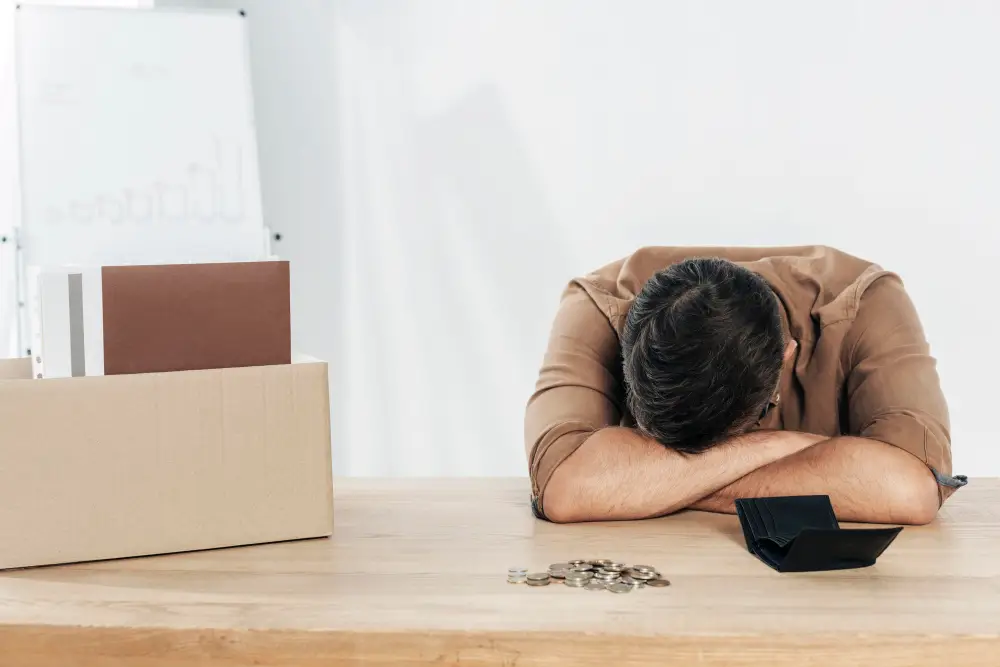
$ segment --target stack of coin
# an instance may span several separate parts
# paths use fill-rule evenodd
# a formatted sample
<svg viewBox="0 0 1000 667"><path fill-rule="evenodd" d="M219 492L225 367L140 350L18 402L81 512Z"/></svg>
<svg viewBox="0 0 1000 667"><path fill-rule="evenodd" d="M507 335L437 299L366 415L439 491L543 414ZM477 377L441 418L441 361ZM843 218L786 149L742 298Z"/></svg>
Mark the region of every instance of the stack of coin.
<svg viewBox="0 0 1000 667"><path fill-rule="evenodd" d="M660 574L654 567L645 565L633 565L628 571L630 575L633 579L653 587L665 587L670 585L669 581L663 578Z"/></svg>
<svg viewBox="0 0 1000 667"><path fill-rule="evenodd" d="M550 582L550 576L546 573L533 573L526 576L526 583L530 586L547 586Z"/></svg>
<svg viewBox="0 0 1000 667"><path fill-rule="evenodd" d="M523 583L526 581L527 569L519 567L512 567L508 569L508 574L507 581L512 584Z"/></svg>
<svg viewBox="0 0 1000 667"><path fill-rule="evenodd" d="M594 580L595 580L607 585L617 583L619 579L619 575L617 572L606 570L602 568L596 571L593 576Z"/></svg>
<svg viewBox="0 0 1000 667"><path fill-rule="evenodd" d="M580 588L585 586L592 580L592 576L589 572L585 572L572 570L571 571L567 571L564 577L564 584L567 586Z"/></svg>
<svg viewBox="0 0 1000 667"><path fill-rule="evenodd" d="M646 581L658 578L659 574L653 567L640 565L638 566L633 566L627 570L627 574L637 580Z"/></svg>
<svg viewBox="0 0 1000 667"><path fill-rule="evenodd" d="M548 573L552 579L564 580L567 572L571 570L573 566L568 563L563 562L549 565Z"/></svg>

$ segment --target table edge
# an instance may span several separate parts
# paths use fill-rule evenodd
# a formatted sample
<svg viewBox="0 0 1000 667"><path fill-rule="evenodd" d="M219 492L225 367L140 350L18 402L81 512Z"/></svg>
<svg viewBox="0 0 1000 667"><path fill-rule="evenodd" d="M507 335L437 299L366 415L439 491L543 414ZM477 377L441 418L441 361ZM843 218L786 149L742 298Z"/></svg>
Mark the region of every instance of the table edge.
<svg viewBox="0 0 1000 667"><path fill-rule="evenodd" d="M861 664L910 665L960 663L965 667L994 664L1000 645L1000 630L991 636L917 633L791 633L634 635L557 631L505 631L297 630L17 625L0 625L0 664L83 665L124 662L137 667L169 667L202 664L207 657L226 665L294 664L306 667L337 665L406 665L430 662L467 665L516 664L520 666L565 664L593 667L622 663L686 667L692 664L758 664L785 667L800 666L804 649L823 654L824 664L835 667Z"/></svg>

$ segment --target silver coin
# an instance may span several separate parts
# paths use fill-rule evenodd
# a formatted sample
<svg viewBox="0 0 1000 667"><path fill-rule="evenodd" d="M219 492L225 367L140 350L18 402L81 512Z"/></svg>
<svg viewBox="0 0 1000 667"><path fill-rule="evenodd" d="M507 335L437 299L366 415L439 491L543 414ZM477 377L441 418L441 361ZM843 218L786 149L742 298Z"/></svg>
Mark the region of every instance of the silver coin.
<svg viewBox="0 0 1000 667"><path fill-rule="evenodd" d="M595 581L591 581L584 586L585 590L596 591L606 590L606 585L602 583Z"/></svg>
<svg viewBox="0 0 1000 667"><path fill-rule="evenodd" d="M539 581L546 580L546 582L550 578L548 573L531 573L525 577L530 581Z"/></svg>
<svg viewBox="0 0 1000 667"><path fill-rule="evenodd" d="M629 585L634 585L640 582L629 575L624 575L620 577L620 582Z"/></svg>
<svg viewBox="0 0 1000 667"><path fill-rule="evenodd" d="M608 590L612 592L617 594L630 593L633 587L622 583L616 583L608 586Z"/></svg>
<svg viewBox="0 0 1000 667"><path fill-rule="evenodd" d="M571 560L567 562L570 564L568 565L574 566L589 565L589 561L581 560Z"/></svg>
<svg viewBox="0 0 1000 667"><path fill-rule="evenodd" d="M564 579L568 571L562 570L550 570L548 575L552 578L557 579Z"/></svg>
<svg viewBox="0 0 1000 667"><path fill-rule="evenodd" d="M548 570L558 570L563 571L571 569L573 567L570 563L566 562L559 562L561 563L556 563L549 565Z"/></svg>
<svg viewBox="0 0 1000 667"><path fill-rule="evenodd" d="M565 586L571 587L582 588L589 584L591 580L589 579L567 579L563 581Z"/></svg>
<svg viewBox="0 0 1000 667"><path fill-rule="evenodd" d="M508 574L527 574L527 568L516 567L508 568Z"/></svg>
<svg viewBox="0 0 1000 667"><path fill-rule="evenodd" d="M608 565L612 563L612 561L607 559L596 559L588 562L597 567L602 567Z"/></svg>
<svg viewBox="0 0 1000 667"><path fill-rule="evenodd" d="M657 569L651 565L629 565L628 569L634 572L657 572Z"/></svg>
<svg viewBox="0 0 1000 667"><path fill-rule="evenodd" d="M587 564L583 565L576 565L571 568L572 571L583 572L589 572L595 569L591 566Z"/></svg>
<svg viewBox="0 0 1000 667"><path fill-rule="evenodd" d="M620 571L626 568L626 566L624 563L614 562L610 562L603 565L604 569L611 569Z"/></svg>
<svg viewBox="0 0 1000 667"><path fill-rule="evenodd" d="M632 578L646 581L660 577L658 573L654 573L632 570L628 573Z"/></svg>
<svg viewBox="0 0 1000 667"><path fill-rule="evenodd" d="M646 584L652 587L665 587L670 586L669 580L661 578L647 580Z"/></svg>
<svg viewBox="0 0 1000 667"><path fill-rule="evenodd" d="M547 579L541 580L534 580L528 579L525 583L529 586L546 586L550 584L550 580L546 578Z"/></svg>

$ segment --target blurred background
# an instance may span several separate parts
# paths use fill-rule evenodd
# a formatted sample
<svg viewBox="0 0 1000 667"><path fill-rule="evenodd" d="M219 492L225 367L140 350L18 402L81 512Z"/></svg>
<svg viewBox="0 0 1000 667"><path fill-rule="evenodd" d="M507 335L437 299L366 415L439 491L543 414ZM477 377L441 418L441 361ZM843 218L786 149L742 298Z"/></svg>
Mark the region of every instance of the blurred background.
<svg viewBox="0 0 1000 667"><path fill-rule="evenodd" d="M341 475L526 475L521 422L561 291L568 280L647 245L833 245L901 274L923 318L952 410L955 473L1000 475L993 401L999 370L994 343L1000 319L993 301L1000 250L1000 94L995 75L1000 56L1000 4L984 0L731 1L661 0L170 0L48 3L52 4L245 8L247 12L264 220L277 236L272 250L292 263L293 345L330 362L334 473ZM0 231L13 222L17 166L12 56L14 0L0 0Z"/></svg>

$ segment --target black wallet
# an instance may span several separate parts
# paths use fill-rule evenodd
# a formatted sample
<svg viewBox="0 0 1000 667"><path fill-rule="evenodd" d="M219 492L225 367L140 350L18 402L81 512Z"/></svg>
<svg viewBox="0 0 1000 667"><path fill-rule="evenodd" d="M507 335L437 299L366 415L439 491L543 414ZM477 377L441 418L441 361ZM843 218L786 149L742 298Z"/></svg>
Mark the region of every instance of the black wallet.
<svg viewBox="0 0 1000 667"><path fill-rule="evenodd" d="M736 499L735 505L749 551L779 572L803 572L870 567L901 531L903 527L870 529L840 529L828 495Z"/></svg>

